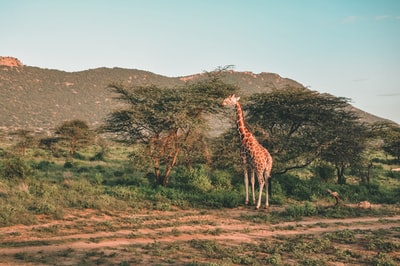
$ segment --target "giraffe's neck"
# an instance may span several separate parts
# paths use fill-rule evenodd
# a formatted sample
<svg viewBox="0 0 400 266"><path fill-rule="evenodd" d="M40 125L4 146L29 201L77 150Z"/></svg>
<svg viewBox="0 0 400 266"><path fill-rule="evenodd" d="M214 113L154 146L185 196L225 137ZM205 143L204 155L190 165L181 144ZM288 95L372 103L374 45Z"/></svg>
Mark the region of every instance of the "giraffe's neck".
<svg viewBox="0 0 400 266"><path fill-rule="evenodd" d="M243 112L242 109L242 108L239 102L237 102L235 108L236 106L237 119L236 123L237 125L237 129L239 133L241 141L242 140L243 140L249 132L248 131L245 125Z"/></svg>

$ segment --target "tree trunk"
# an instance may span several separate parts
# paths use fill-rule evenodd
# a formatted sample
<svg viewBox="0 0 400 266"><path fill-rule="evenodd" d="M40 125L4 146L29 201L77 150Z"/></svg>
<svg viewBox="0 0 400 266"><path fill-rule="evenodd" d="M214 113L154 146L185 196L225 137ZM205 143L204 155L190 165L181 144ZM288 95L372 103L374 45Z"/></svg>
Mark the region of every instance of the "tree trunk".
<svg viewBox="0 0 400 266"><path fill-rule="evenodd" d="M157 185L158 184L161 184L160 175L161 175L160 170L159 159L157 158L153 158L154 172L156 180Z"/></svg>
<svg viewBox="0 0 400 266"><path fill-rule="evenodd" d="M78 142L74 139L71 139L70 142L69 152L70 156L74 155L75 154L76 146L76 142Z"/></svg>
<svg viewBox="0 0 400 266"><path fill-rule="evenodd" d="M176 149L176 150L171 162L167 165L167 168L164 176L163 185L165 188L168 185L169 179L170 174L177 161L177 158L179 154L180 149Z"/></svg>
<svg viewBox="0 0 400 266"><path fill-rule="evenodd" d="M345 167L343 166L337 166L336 169L337 170L338 184L346 184L346 179L344 175Z"/></svg>

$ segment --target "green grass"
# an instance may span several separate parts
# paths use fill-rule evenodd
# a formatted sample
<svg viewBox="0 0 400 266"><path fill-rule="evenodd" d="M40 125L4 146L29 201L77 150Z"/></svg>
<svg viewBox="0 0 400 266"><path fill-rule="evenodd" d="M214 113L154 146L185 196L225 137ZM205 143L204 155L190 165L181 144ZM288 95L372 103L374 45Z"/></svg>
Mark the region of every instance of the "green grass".
<svg viewBox="0 0 400 266"><path fill-rule="evenodd" d="M110 211L142 209L151 210L165 210L196 208L235 208L244 204L244 191L241 176L227 170L213 169L199 164L188 170L178 165L173 172L168 187L154 187L155 180L143 170L135 170L127 158L133 148L112 144L102 160L92 160L98 149L91 147L82 151L74 158L54 157L40 149L30 149L24 158L12 154L10 145L4 145L0 157L0 227L16 224L37 224L37 215L46 215L53 219L63 219L66 209L93 209L105 212ZM288 174L273 177L271 204L280 206L285 205L285 212L278 214L257 214L243 219L251 219L255 222L274 223L282 216L289 220L294 220L313 215L336 218L345 217L354 217L365 215L390 214L390 208L367 210L355 210L341 206L333 207L333 202L326 192L328 188L338 192L345 203L356 203L362 200L367 200L375 204L391 204L395 206L400 204L399 191L400 180L397 175L389 172L384 164L378 163L373 170L374 178L369 185L361 185L348 177L349 185L339 185L309 177L309 172ZM324 202L327 204L319 206L318 202Z"/></svg>

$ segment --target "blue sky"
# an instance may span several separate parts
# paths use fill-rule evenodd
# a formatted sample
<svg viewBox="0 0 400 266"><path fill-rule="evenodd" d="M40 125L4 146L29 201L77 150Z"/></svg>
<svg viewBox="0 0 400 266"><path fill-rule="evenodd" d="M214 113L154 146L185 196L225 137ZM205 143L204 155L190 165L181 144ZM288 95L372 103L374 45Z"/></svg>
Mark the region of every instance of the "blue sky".
<svg viewBox="0 0 400 266"><path fill-rule="evenodd" d="M188 75L212 70L219 66L234 65L236 71L271 72L293 79L314 90L352 99L352 104L363 110L400 123L400 0L203 0L33 0L0 0L0 56L15 56L27 65L69 71L77 71L100 67L119 67L140 69L171 77Z"/></svg>

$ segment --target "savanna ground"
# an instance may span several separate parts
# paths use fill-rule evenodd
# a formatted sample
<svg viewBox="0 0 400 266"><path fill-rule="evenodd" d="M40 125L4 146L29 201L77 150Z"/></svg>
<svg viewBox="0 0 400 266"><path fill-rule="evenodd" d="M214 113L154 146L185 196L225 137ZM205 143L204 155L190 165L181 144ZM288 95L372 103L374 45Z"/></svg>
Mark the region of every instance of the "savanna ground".
<svg viewBox="0 0 400 266"><path fill-rule="evenodd" d="M325 182L310 178L288 175L273 179L271 205L269 209L255 210L254 206L243 206L243 183L241 175L235 176L228 172L219 170L209 174L203 166L189 171L176 169L168 188L154 187L144 173L134 173L130 162L126 162L126 149L115 148L106 160L91 160L92 153L82 154L66 161L64 157L49 157L40 150L33 150L23 158L10 156L4 148L1 163L4 178L0 178L0 265L335 265L400 265L400 205L398 195L400 178L389 171L389 165L375 166L373 174L376 180L368 186L361 186L349 178L349 184L340 186L331 181ZM335 201L326 192L327 188L339 191L344 204L335 206ZM359 209L356 203L362 200L369 200L373 203L371 209Z"/></svg>
<svg viewBox="0 0 400 266"><path fill-rule="evenodd" d="M66 210L63 219L55 220L45 215L38 215L36 225L16 225L0 228L0 265L233 265L400 265L400 209L393 206L381 206L373 205L371 209L361 210L354 206L317 206L332 218L325 218L319 215L300 217L288 212L283 206L272 206L267 210L258 210L245 206L229 209L191 209L153 210L111 211L103 212L91 209L79 210ZM356 217L341 217L345 213L354 213ZM287 214L292 214L291 219L284 218Z"/></svg>

